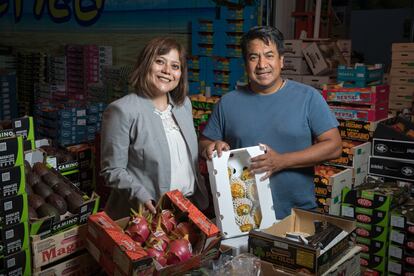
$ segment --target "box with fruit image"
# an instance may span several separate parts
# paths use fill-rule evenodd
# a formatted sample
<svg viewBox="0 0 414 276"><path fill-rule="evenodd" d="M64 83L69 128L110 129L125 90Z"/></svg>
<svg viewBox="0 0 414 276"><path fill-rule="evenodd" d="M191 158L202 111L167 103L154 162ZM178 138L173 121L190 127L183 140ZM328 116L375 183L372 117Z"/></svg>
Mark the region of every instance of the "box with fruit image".
<svg viewBox="0 0 414 276"><path fill-rule="evenodd" d="M361 252L366 253L371 255L371 254L379 256L387 256L388 252L388 241L384 241L372 240L372 239L359 236L357 236L355 240L357 245L361 248Z"/></svg>
<svg viewBox="0 0 414 276"><path fill-rule="evenodd" d="M362 142L347 140L342 140L342 154L339 158L327 161L326 164L331 164L337 166L349 167L356 168L361 167L362 164L367 164L369 157L371 153L371 142Z"/></svg>
<svg viewBox="0 0 414 276"><path fill-rule="evenodd" d="M220 158L215 151L212 160L207 161L210 182L213 198L214 208L217 220L217 224L223 233L225 238L229 238L247 234L251 230L257 228L267 228L277 221L275 215L269 180L260 180L264 173L252 175L248 171L251 158L264 153L263 148L259 146L255 146L227 151L223 151Z"/></svg>
<svg viewBox="0 0 414 276"><path fill-rule="evenodd" d="M387 260L389 259L385 256L382 256L372 255L365 253L361 253L360 258L360 264L363 272L365 268L367 268L375 271L370 273L367 271L361 275L385 275L387 264Z"/></svg>
<svg viewBox="0 0 414 276"><path fill-rule="evenodd" d="M40 235L44 238L60 231L79 225L86 223L89 215L97 212L99 205L99 196L94 193L90 196L84 194L66 178L60 174L54 169L48 167L44 162L45 158L45 154L41 149L25 152L26 165L28 174L26 176L26 190L28 195L30 228L30 235Z"/></svg>
<svg viewBox="0 0 414 276"><path fill-rule="evenodd" d="M117 269L126 275L142 270L155 266L155 273L163 275L179 274L194 268L200 267L204 262L218 256L221 237L219 229L209 220L187 199L177 190L166 192L157 205L157 215L153 216L140 210L132 214L131 218L125 218L115 222L103 212L90 216L88 223L87 247L96 260L107 269L107 273L111 274ZM129 244L127 248L120 245Z"/></svg>
<svg viewBox="0 0 414 276"><path fill-rule="evenodd" d="M332 215L340 215L341 199L341 194L342 190L346 187L351 188L352 184L352 169L345 169L332 166L320 165L315 166L314 182L315 186L315 192L319 205L329 205L329 209L328 213ZM327 195L329 195L329 200L325 200Z"/></svg>
<svg viewBox="0 0 414 276"><path fill-rule="evenodd" d="M24 276L28 276L32 275L31 268L31 263L30 248L26 249L13 254L2 257L0 257L0 275L9 276L20 275Z"/></svg>

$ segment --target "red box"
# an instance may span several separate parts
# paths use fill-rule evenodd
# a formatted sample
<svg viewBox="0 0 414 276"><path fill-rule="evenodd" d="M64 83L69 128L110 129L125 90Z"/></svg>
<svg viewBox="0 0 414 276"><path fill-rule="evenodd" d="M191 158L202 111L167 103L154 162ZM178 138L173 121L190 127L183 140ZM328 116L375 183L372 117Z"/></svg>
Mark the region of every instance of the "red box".
<svg viewBox="0 0 414 276"><path fill-rule="evenodd" d="M357 104L368 105L386 102L388 102L389 98L389 92L390 90L388 85L378 85L380 86L375 86L360 88L348 88L338 87L330 88L329 86L325 86L322 92L323 96L327 102L339 102Z"/></svg>
<svg viewBox="0 0 414 276"><path fill-rule="evenodd" d="M388 103L381 103L379 104L373 105L366 107L342 106L336 106L330 105L331 112L333 112L337 119L350 120L355 120L367 122L371 122L386 118L387 118L388 114Z"/></svg>

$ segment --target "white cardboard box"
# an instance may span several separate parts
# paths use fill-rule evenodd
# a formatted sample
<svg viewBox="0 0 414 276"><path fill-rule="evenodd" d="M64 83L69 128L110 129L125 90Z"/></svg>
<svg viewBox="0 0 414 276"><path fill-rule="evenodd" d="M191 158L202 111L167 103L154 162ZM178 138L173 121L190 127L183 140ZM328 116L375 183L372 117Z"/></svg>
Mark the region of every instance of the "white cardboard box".
<svg viewBox="0 0 414 276"><path fill-rule="evenodd" d="M216 222L221 231L223 232L224 238L230 238L248 234L248 232L242 232L236 222L230 185L230 180L228 170L229 168L233 169L233 176L241 176L244 167L249 167L250 158L263 154L264 152L259 146L255 146L227 151L223 151L220 158L215 151L212 160L207 161L208 168L211 187L215 212L217 218ZM269 181L269 178L262 182L260 179L264 174L254 174L254 179L257 189L257 194L260 205L260 209L262 217L259 229L270 227L276 221L275 214Z"/></svg>
<svg viewBox="0 0 414 276"><path fill-rule="evenodd" d="M302 76L302 81L303 83L311 86L317 89L322 90L324 84L330 84L335 82L336 81L336 77L334 76L321 76L305 75L307 76Z"/></svg>
<svg viewBox="0 0 414 276"><path fill-rule="evenodd" d="M289 56L298 57L303 57L302 49L303 49L305 44L304 43L302 40L284 40L284 49L285 47L284 55L285 57Z"/></svg>
<svg viewBox="0 0 414 276"><path fill-rule="evenodd" d="M304 58L302 57L289 57L289 56L284 58L282 73L285 74L299 75L310 74L310 71L308 66Z"/></svg>
<svg viewBox="0 0 414 276"><path fill-rule="evenodd" d="M335 43L331 42L323 42L317 43L312 43L307 47L303 50L304 56L311 70L314 75L324 75L329 74L336 71L339 64L344 64L346 63L343 57Z"/></svg>

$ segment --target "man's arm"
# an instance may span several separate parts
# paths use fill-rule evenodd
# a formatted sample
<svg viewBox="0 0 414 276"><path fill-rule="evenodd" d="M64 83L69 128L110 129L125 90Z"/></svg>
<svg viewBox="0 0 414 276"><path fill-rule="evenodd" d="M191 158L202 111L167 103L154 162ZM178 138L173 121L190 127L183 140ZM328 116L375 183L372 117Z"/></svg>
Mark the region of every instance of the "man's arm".
<svg viewBox="0 0 414 276"><path fill-rule="evenodd" d="M267 172L263 179L267 178L274 173L285 169L307 167L312 166L327 160L338 158L342 152L342 143L338 128L333 128L317 136L315 144L305 149L300 151L281 154L278 153L272 149L265 145L267 149L265 154L260 155L251 159L252 163L250 169L252 173L260 173Z"/></svg>
<svg viewBox="0 0 414 276"><path fill-rule="evenodd" d="M215 149L216 150L219 157L221 156L223 150L225 151L230 150L230 146L225 142L220 140L214 141L202 135L200 135L199 144L199 151L201 156L206 159L212 159L212 155Z"/></svg>

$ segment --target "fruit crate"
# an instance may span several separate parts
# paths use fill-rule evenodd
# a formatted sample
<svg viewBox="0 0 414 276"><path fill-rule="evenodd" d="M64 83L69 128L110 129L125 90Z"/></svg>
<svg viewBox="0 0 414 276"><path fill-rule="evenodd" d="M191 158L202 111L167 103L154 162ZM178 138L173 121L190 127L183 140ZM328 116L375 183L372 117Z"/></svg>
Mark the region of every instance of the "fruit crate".
<svg viewBox="0 0 414 276"><path fill-rule="evenodd" d="M357 64L353 67L349 67L344 65L339 65L337 69L337 78L338 82L344 82L343 87L365 87L373 85L378 85L382 84L384 69L383 65L381 64L370 65L370 66L362 64Z"/></svg>

